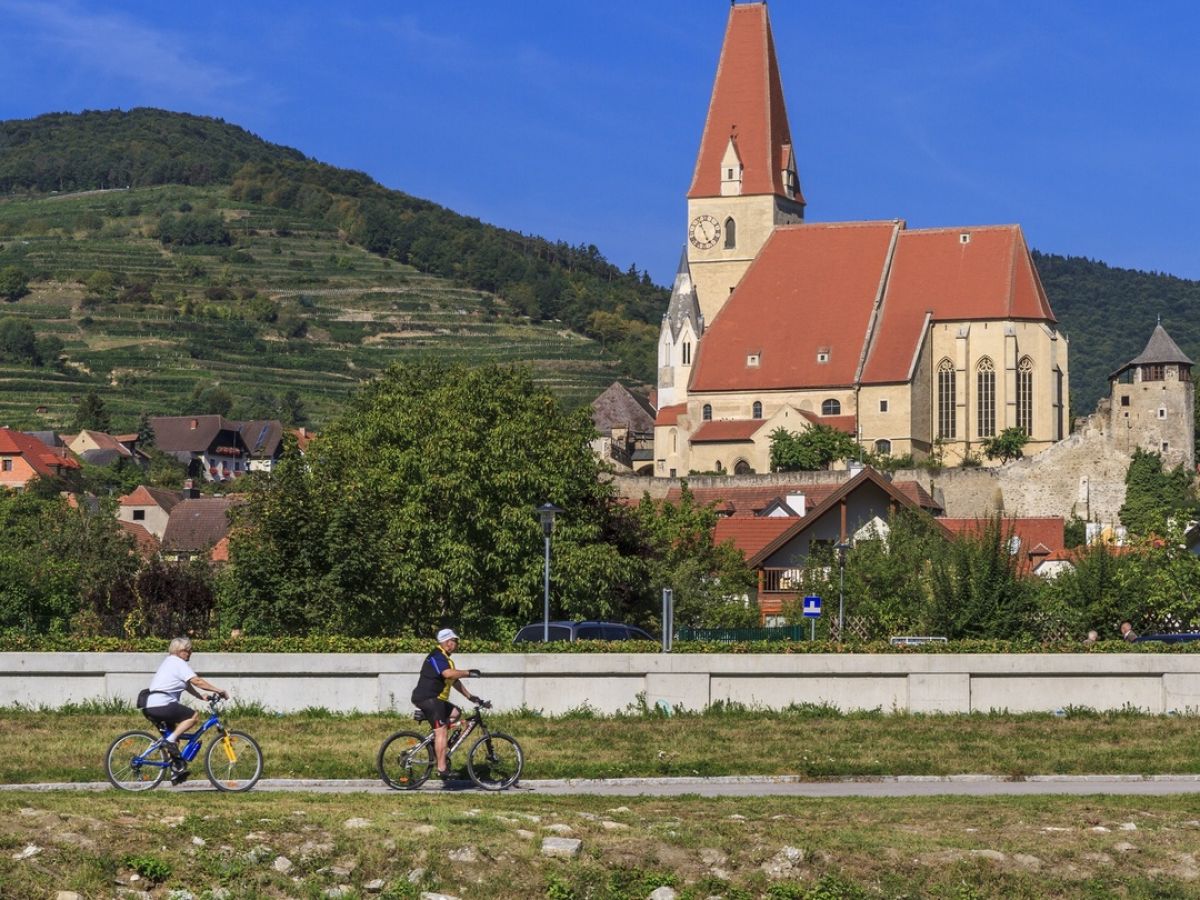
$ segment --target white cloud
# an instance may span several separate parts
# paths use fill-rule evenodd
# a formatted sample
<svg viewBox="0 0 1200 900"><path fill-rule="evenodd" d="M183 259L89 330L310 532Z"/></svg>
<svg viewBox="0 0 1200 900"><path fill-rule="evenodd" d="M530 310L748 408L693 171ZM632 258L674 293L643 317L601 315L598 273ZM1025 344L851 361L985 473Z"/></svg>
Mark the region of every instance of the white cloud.
<svg viewBox="0 0 1200 900"><path fill-rule="evenodd" d="M0 15L21 21L29 31L24 39L61 59L62 67L79 69L135 88L146 96L138 102L179 103L211 102L243 85L244 79L217 65L205 61L190 53L183 36L160 29L124 14L92 12L74 3L39 3L32 0L0 0Z"/></svg>

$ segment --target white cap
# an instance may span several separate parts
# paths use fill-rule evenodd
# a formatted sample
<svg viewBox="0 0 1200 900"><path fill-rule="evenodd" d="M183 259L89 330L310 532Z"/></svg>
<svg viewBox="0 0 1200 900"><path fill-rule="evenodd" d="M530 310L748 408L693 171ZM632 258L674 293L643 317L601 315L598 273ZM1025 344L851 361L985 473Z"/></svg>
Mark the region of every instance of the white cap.
<svg viewBox="0 0 1200 900"><path fill-rule="evenodd" d="M458 635L450 628L444 628L439 630L437 634L436 639L439 644L448 640L454 639L458 639Z"/></svg>

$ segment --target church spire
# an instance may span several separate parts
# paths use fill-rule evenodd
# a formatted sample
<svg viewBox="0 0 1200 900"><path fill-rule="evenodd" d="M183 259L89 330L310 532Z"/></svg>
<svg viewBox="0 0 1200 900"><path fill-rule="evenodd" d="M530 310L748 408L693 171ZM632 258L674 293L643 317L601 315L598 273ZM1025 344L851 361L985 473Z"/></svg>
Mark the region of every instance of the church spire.
<svg viewBox="0 0 1200 900"><path fill-rule="evenodd" d="M778 195L803 206L804 202L795 168L792 144L776 55L765 3L732 4L696 165L688 198L729 196L731 182L738 181L737 195ZM729 176L731 158L741 166L734 179Z"/></svg>

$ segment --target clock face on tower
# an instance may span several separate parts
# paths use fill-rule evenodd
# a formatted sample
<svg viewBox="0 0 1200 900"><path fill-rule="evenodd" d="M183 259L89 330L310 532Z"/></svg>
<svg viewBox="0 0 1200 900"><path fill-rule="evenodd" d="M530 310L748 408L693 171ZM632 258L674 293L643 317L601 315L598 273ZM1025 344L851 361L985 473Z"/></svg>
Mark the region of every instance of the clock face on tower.
<svg viewBox="0 0 1200 900"><path fill-rule="evenodd" d="M708 249L716 245L720 237L721 231L720 223L710 215L704 214L693 219L689 227L689 240L696 247L702 249Z"/></svg>

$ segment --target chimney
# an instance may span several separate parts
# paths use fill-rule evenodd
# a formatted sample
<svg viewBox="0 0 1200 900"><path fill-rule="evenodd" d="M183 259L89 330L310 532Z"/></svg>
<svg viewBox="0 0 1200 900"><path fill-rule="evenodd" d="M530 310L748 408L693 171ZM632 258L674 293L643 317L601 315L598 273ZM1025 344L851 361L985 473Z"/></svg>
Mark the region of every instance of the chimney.
<svg viewBox="0 0 1200 900"><path fill-rule="evenodd" d="M800 518L806 516L806 499L804 494L800 493L788 493L785 498L788 505Z"/></svg>
<svg viewBox="0 0 1200 900"><path fill-rule="evenodd" d="M194 480L189 478L184 481L183 488L184 499L197 499L199 496L199 489L195 487Z"/></svg>
<svg viewBox="0 0 1200 900"><path fill-rule="evenodd" d="M198 427L198 419L194 418L190 420L190 429L195 431Z"/></svg>

